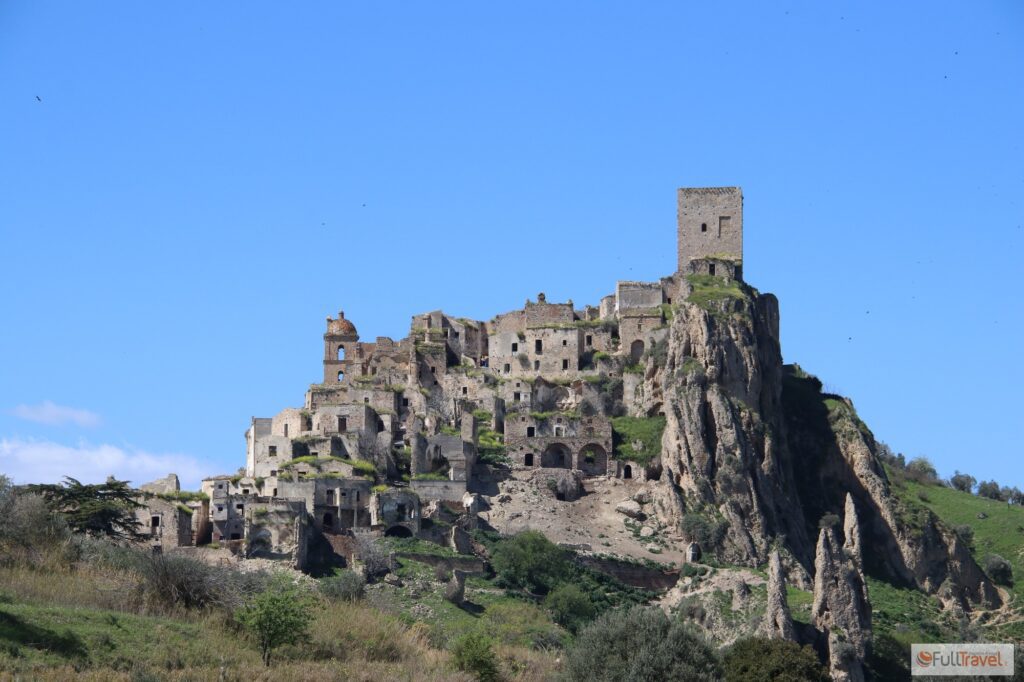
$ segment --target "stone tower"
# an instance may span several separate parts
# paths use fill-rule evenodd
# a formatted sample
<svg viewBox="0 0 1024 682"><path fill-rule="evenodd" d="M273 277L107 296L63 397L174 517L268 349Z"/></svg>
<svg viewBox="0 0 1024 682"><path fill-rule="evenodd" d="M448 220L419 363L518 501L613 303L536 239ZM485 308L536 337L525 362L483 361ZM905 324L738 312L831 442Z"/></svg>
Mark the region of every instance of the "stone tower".
<svg viewBox="0 0 1024 682"><path fill-rule="evenodd" d="M350 365L357 351L358 333L351 321L345 319L344 312L340 311L337 319L326 317L327 330L324 336L325 355L324 360L324 384L342 383Z"/></svg>
<svg viewBox="0 0 1024 682"><path fill-rule="evenodd" d="M690 261L710 257L741 262L743 254L742 244L743 230L742 214L743 204L741 187L714 187L710 188L679 188L678 193L678 271L688 272Z"/></svg>

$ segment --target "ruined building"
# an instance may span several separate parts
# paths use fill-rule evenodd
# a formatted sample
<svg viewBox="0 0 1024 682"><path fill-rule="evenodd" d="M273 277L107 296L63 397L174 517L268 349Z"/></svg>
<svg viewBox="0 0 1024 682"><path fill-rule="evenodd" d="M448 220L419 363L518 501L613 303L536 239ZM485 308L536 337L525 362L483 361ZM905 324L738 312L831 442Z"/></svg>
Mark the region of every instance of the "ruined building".
<svg viewBox="0 0 1024 682"><path fill-rule="evenodd" d="M643 390L642 360L664 350L673 303L689 296L692 276L711 276L725 280L742 278L742 195L739 188L679 189L677 272L654 282L621 281L596 306L548 301L543 292L520 308L485 320L472 320L434 311L413 316L407 338L396 341L385 336L362 342L355 324L341 312L325 321L322 382L309 386L301 406L286 408L273 417L254 417L245 433L246 465L237 475L207 478L201 487L209 500L205 534L211 542L246 541L250 550L303 563L307 542L318 534L382 533L408 536L421 532L421 510L437 501L457 505L500 467L578 470L584 477L644 478L661 475L658 466L617 456L612 419L619 416L648 417L663 413L659 396Z"/></svg>

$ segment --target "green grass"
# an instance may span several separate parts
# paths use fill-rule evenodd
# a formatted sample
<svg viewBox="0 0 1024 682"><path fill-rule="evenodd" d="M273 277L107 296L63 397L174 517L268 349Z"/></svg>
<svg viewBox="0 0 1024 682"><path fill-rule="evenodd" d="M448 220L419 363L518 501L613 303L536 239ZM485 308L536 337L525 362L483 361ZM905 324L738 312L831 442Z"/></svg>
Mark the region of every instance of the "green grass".
<svg viewBox="0 0 1024 682"><path fill-rule="evenodd" d="M939 485L924 485L907 479L903 484L893 486L895 492L905 501L909 499L919 506L925 506L951 527L967 525L974 529L973 555L982 566L985 557L990 554L999 554L1012 564L1015 582L1012 591L1017 599L1024 599L1024 508L993 500ZM988 518L977 518L981 513Z"/></svg>
<svg viewBox="0 0 1024 682"><path fill-rule="evenodd" d="M612 419L614 453L616 458L632 461L644 464L658 457L661 452L661 442L666 422L666 417L635 418L631 417L618 417ZM634 449L634 441L638 441L642 444L638 449Z"/></svg>
<svg viewBox="0 0 1024 682"><path fill-rule="evenodd" d="M734 301L747 299L748 295L737 281L709 275L693 274L686 276L693 290L686 300L712 313L718 313L727 312L722 309L722 305Z"/></svg>
<svg viewBox="0 0 1024 682"><path fill-rule="evenodd" d="M168 670L185 667L213 666L223 656L229 664L247 663L256 664L259 659L258 653L213 622L197 619L188 621L161 617L143 616L90 608L72 608L18 603L0 605L0 669L8 672L23 671L67 665L79 670L90 668L108 668L124 671L150 668Z"/></svg>
<svg viewBox="0 0 1024 682"><path fill-rule="evenodd" d="M420 473L414 474L410 479L414 481L444 481L449 480L449 476L441 473L433 472L428 473Z"/></svg>
<svg viewBox="0 0 1024 682"><path fill-rule="evenodd" d="M813 592L803 590L787 584L787 602L791 612L794 621L807 624L811 622L811 609L813 602Z"/></svg>

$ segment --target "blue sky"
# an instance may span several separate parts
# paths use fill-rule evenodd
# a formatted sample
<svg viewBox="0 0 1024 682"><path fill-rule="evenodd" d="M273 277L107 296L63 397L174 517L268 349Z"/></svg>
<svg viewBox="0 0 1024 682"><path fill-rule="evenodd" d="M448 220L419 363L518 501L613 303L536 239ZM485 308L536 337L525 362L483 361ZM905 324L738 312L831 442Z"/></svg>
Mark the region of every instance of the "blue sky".
<svg viewBox="0 0 1024 682"><path fill-rule="evenodd" d="M304 388L321 377L323 318L343 308L365 338L406 335L411 314L440 308L485 320L545 291L550 299L597 303L621 279L656 279L675 268L675 188L740 184L745 194L745 277L781 299L783 353L852 399L878 438L910 456L927 455L945 476L957 470L1024 486L1020 424L1022 304L1018 293L1024 237L1024 5L1018 2L902 3L255 3L85 3L7 0L0 5L0 469L21 480L53 480L68 472L92 480L113 473L138 482L177 470L185 484L244 465L243 432L251 418L301 404Z"/></svg>

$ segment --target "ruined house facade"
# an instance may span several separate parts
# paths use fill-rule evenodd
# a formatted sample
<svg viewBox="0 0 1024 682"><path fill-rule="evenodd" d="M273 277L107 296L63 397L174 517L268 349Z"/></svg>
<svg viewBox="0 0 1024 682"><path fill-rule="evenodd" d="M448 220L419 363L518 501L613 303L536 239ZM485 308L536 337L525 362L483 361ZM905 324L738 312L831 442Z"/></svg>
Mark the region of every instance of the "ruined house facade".
<svg viewBox="0 0 1024 682"><path fill-rule="evenodd" d="M695 275L742 280L742 194L739 188L680 188L678 195L678 263L676 272L655 282L621 281L595 305L576 306L573 301L553 302L542 293L519 309L476 321L435 311L412 316L408 337L397 341L383 336L366 343L343 311L325 321L322 382L309 386L301 406L286 408L273 417L254 417L245 433L246 465L236 475L206 478L202 491L208 495L209 538L215 542L245 541L271 557L290 553L297 565L303 560L305 543L317 534L368 532L405 535L419 532L421 507L438 500L457 502L474 489L479 466L576 469L586 476L655 476L658 470L618 459L612 419L617 416L648 417L658 415L659 403L636 398L642 379L635 369L666 340L673 302L687 298Z"/></svg>

